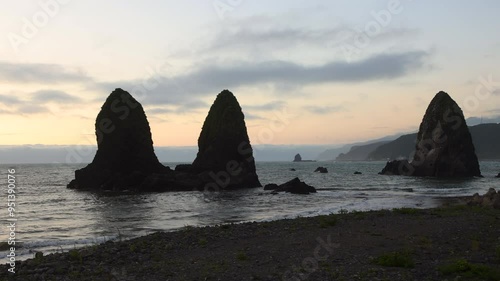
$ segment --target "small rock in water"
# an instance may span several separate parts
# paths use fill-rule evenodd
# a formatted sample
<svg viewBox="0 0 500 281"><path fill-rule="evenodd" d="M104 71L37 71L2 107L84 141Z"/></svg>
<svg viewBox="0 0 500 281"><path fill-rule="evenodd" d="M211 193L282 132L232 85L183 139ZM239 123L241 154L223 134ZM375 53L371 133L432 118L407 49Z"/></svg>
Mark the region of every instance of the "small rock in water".
<svg viewBox="0 0 500 281"><path fill-rule="evenodd" d="M362 173L358 171L355 171L354 174L357 175L361 175Z"/></svg>
<svg viewBox="0 0 500 281"><path fill-rule="evenodd" d="M298 179L299 178L295 178L281 185L271 184L266 185L264 189L267 190L273 190L272 194L276 194L279 192L288 192L294 194L304 194L315 193L317 192L315 188L306 184Z"/></svg>
<svg viewBox="0 0 500 281"><path fill-rule="evenodd" d="M328 172L327 168L323 167L319 167L313 172L327 173L328 173Z"/></svg>
<svg viewBox="0 0 500 281"><path fill-rule="evenodd" d="M267 184L266 186L265 184L264 190L276 190L279 186L276 184Z"/></svg>

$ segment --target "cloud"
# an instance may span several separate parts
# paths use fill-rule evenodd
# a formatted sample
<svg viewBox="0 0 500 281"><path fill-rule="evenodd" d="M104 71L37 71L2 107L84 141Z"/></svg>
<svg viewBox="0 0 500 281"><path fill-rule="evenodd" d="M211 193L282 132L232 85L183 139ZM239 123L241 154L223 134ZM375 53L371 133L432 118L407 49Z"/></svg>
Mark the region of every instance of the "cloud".
<svg viewBox="0 0 500 281"><path fill-rule="evenodd" d="M0 95L0 103L5 104L3 105L9 106L22 103L22 101L13 95Z"/></svg>
<svg viewBox="0 0 500 281"><path fill-rule="evenodd" d="M35 102L39 102L43 103L47 102L68 103L75 103L81 101L81 99L77 97L70 95L65 92L57 90L39 90L41 91L37 91L32 94L31 101Z"/></svg>
<svg viewBox="0 0 500 281"><path fill-rule="evenodd" d="M9 115L13 114L13 112L9 110L1 109L0 107L0 114L5 115Z"/></svg>
<svg viewBox="0 0 500 281"><path fill-rule="evenodd" d="M352 24L338 23L322 28L312 28L308 26L282 27L285 25L280 23L276 17L259 16L231 20L230 24L226 24L223 28L209 39L209 45L197 52L201 55L216 52L249 52L261 51L266 54L272 53L277 49L282 50L299 49L303 51L305 47L311 48L329 49L347 44L354 44L355 40L361 33L361 29L353 29ZM420 31L416 29L396 27L386 27L378 34L370 38L370 44L400 43L402 38L415 38Z"/></svg>
<svg viewBox="0 0 500 281"><path fill-rule="evenodd" d="M421 68L429 54L423 51L415 51L406 53L392 54L384 54L373 56L364 60L353 63L339 62L330 62L322 65L308 66L285 61L269 61L254 63L242 62L229 65L216 65L206 66L194 72L175 79L182 85L190 84L190 90L198 91L222 89L229 87L249 86L267 83L283 83L295 85L302 85L320 83L347 82L358 82L374 80L396 79Z"/></svg>
<svg viewBox="0 0 500 281"><path fill-rule="evenodd" d="M38 105L30 104L26 105L23 105L17 108L15 113L20 114L33 114L44 113L49 111L46 107Z"/></svg>
<svg viewBox="0 0 500 281"><path fill-rule="evenodd" d="M203 101L199 101L195 100L195 101L186 102L179 105L172 105L160 107L146 107L145 111L149 115L157 115L172 114L170 113L177 114L182 114L194 112L198 111L200 109L206 109L208 113L209 105Z"/></svg>
<svg viewBox="0 0 500 281"><path fill-rule="evenodd" d="M224 89L233 89L245 86L256 86L266 84L283 85L299 88L310 84L327 83L357 83L367 81L396 79L423 68L430 53L423 51L413 51L409 52L375 55L366 59L351 63L333 61L320 65L308 66L291 62L283 61L245 62L233 62L229 64L207 64L190 72L171 77L156 77L157 83L147 91L143 85L143 81L139 80L101 83L96 85L104 92L110 92L117 87L121 87L127 90L142 103L154 105L180 105L201 98L215 95Z"/></svg>
<svg viewBox="0 0 500 281"><path fill-rule="evenodd" d="M245 119L248 120L266 120L268 119L261 116L253 114L248 113L244 113Z"/></svg>
<svg viewBox="0 0 500 281"><path fill-rule="evenodd" d="M311 113L316 114L322 115L327 114L345 111L345 108L341 106L304 106L303 109Z"/></svg>
<svg viewBox="0 0 500 281"><path fill-rule="evenodd" d="M50 110L42 104L51 102L61 104L73 104L82 101L78 98L58 90L40 90L32 93L16 93L16 96L12 95L0 95L0 102L4 107L8 107L9 109L0 110L0 114L25 115L37 114L41 113L50 112ZM21 99L17 97L18 95L26 98Z"/></svg>
<svg viewBox="0 0 500 281"><path fill-rule="evenodd" d="M258 30L250 28L247 26L239 26L235 27L231 26L218 33L212 40L211 45L205 51L227 50L228 49L240 48L244 49L249 47L254 48L287 47L292 47L301 44L325 44L325 41L331 38L335 38L344 31L344 28L321 29L313 30L302 28L267 28L264 30Z"/></svg>
<svg viewBox="0 0 500 281"><path fill-rule="evenodd" d="M254 111L268 111L280 109L286 106L286 102L280 101L273 101L268 103L257 105L245 105L243 109L245 110Z"/></svg>
<svg viewBox="0 0 500 281"><path fill-rule="evenodd" d="M52 64L21 63L13 63L4 61L0 61L0 81L15 83L61 83L84 82L89 82L93 80L82 71L77 69L71 69L60 65Z"/></svg>

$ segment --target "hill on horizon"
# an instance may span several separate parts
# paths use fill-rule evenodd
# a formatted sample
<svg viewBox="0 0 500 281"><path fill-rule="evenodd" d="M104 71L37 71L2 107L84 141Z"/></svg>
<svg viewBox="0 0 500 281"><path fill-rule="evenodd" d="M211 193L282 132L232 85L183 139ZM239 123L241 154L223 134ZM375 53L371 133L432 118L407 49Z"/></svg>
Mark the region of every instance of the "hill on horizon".
<svg viewBox="0 0 500 281"><path fill-rule="evenodd" d="M339 155L335 160L340 161L374 161L400 159L409 159L414 151L417 137L417 133L403 135L392 141L388 142L377 142L359 146L354 145L348 153ZM500 159L500 124L490 123L469 126L476 152L476 154L480 160L493 160Z"/></svg>

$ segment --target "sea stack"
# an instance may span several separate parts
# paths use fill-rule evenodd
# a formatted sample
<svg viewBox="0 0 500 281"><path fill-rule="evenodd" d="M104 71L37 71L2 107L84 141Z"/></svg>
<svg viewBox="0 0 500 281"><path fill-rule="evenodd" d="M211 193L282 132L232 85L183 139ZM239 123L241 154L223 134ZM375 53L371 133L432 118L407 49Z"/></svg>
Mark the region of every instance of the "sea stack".
<svg viewBox="0 0 500 281"><path fill-rule="evenodd" d="M116 89L108 97L102 107L96 119L95 128L98 147L96 154L91 164L75 172L75 178L68 186L69 188L99 190L109 189L117 191L137 187L148 174L159 173L169 169L160 164L154 152L150 128L147 118L141 104L134 99L129 93L121 89Z"/></svg>
<svg viewBox="0 0 500 281"><path fill-rule="evenodd" d="M259 187L261 186L256 171L252 147L250 143L244 119L244 115L240 106L234 95L229 90L223 90L216 98L208 113L202 128L198 141L199 150L197 156L192 165L192 171L196 173L208 184L216 184L218 189L229 189Z"/></svg>
<svg viewBox="0 0 500 281"><path fill-rule="evenodd" d="M300 154L296 154L294 158L293 162L301 162L302 160L302 158Z"/></svg>
<svg viewBox="0 0 500 281"><path fill-rule="evenodd" d="M481 176L479 165L471 135L468 128L461 109L453 99L446 93L441 90L432 100L427 109L419 128L414 157L410 163L403 161L396 161L388 163L392 166L390 170L393 175L396 171L400 174L418 176L449 177L464 177ZM396 164L398 169L393 168Z"/></svg>

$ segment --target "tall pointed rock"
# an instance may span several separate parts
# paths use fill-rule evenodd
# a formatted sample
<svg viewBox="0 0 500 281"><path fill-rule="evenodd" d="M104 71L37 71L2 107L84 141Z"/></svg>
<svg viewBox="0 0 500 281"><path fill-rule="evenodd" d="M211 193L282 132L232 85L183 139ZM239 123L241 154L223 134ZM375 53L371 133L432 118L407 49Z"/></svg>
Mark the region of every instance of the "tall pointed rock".
<svg viewBox="0 0 500 281"><path fill-rule="evenodd" d="M224 90L219 94L211 107L203 125L198 141L199 150L196 158L193 163L192 167L193 171L200 173L205 180L217 185L218 189L230 189L248 187L257 187L261 186L256 171L252 148L249 140L242 110L235 96L229 90Z"/></svg>
<svg viewBox="0 0 500 281"><path fill-rule="evenodd" d="M464 177L481 176L478 159L475 153L475 148L462 111L455 101L446 93L441 91L433 98L428 107L421 123L417 137L415 152L411 162L404 160L396 160L388 162L381 174L395 174L419 176L448 177Z"/></svg>
<svg viewBox="0 0 500 281"><path fill-rule="evenodd" d="M96 154L91 164L75 172L75 179L67 187L82 189L98 189L109 188L117 190L128 189L131 185L138 184L147 174L163 172L166 168L160 164L154 152L149 123L141 104L127 92L121 89L116 89L108 97L102 107L96 119L95 127L98 146Z"/></svg>
<svg viewBox="0 0 500 281"><path fill-rule="evenodd" d="M440 91L433 99L428 107L421 123L417 137L417 141L415 154L411 163L415 170L413 175L420 176L453 177L459 176L481 176L480 169L473 142L462 111L455 101L447 94L447 93Z"/></svg>

